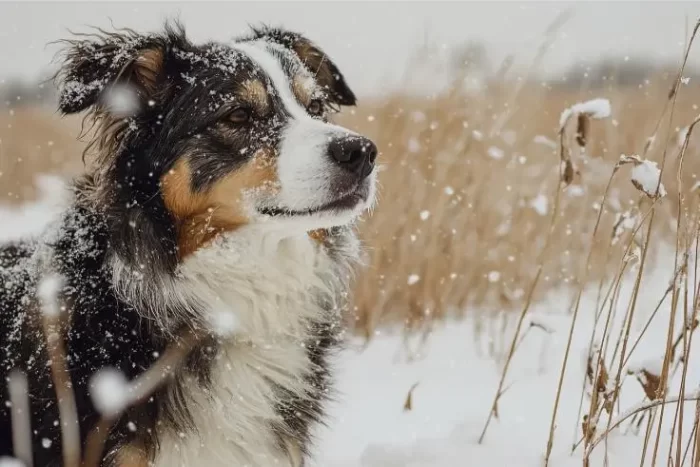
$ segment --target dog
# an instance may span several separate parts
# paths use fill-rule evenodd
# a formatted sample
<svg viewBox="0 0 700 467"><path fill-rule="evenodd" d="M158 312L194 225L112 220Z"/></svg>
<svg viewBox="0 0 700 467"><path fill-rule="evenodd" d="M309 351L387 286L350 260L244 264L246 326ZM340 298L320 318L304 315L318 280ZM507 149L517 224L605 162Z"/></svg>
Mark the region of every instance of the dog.
<svg viewBox="0 0 700 467"><path fill-rule="evenodd" d="M88 436L106 417L97 377L109 370L127 385L148 371L170 348L183 347L184 335L196 336L176 371L173 367L152 393L112 414L100 460L102 466L305 466L313 453L313 428L324 422L324 408L333 394L331 354L342 345L350 284L362 252L355 230L357 221L375 202L377 148L371 140L329 121L341 107L356 105L356 97L335 63L313 42L297 32L265 26L227 43L192 43L179 23L166 23L160 32L142 34L128 29L77 36L63 43L58 74L59 110L64 114L84 113L91 126L86 154L94 155L94 163L71 184L70 205L42 236L0 249L0 366L4 403L0 408L0 456L13 456L12 405L8 385L14 370L27 375L33 466L63 466L65 420L61 420L58 385L52 373L50 338L62 343L76 411L81 447L85 450ZM61 317L52 337L47 330L48 306Z"/></svg>

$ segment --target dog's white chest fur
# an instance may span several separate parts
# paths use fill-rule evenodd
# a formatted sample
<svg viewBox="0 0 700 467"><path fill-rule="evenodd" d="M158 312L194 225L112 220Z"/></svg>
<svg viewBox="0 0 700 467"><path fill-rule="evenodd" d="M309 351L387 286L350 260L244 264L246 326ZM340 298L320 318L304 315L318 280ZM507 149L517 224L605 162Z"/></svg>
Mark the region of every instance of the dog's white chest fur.
<svg viewBox="0 0 700 467"><path fill-rule="evenodd" d="M157 467L196 466L297 466L301 464L300 453L290 438L287 450L279 449L279 440L270 427L280 422L276 407L279 395L275 391L276 385L303 397L309 385L304 378L312 368L304 344L310 337L308 324L312 321L333 319L319 304L319 297L331 301L334 294L333 266L325 251L306 235L281 240L252 233L232 235L211 246L199 251L183 263L178 286L189 289L184 292L197 300L212 313L212 327L220 326L225 334L212 369L211 391L203 389L194 378L185 384L187 401L195 422L197 432L159 433L161 444L155 463Z"/></svg>

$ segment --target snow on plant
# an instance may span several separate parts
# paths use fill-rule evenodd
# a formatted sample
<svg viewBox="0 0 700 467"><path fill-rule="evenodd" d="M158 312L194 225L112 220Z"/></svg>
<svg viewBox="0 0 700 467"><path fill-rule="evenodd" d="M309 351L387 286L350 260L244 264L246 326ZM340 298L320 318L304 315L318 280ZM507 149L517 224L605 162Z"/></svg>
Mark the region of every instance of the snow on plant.
<svg viewBox="0 0 700 467"><path fill-rule="evenodd" d="M568 123L572 118L576 118L577 122L575 139L582 152L584 151L588 140L588 136L590 125L590 119L599 119L608 118L611 114L611 106L609 100L601 98L600 98L576 104L564 110L560 117L559 128L561 171L561 179L566 187L572 183L574 176L577 172L572 161L571 149L565 146L565 130Z"/></svg>
<svg viewBox="0 0 700 467"><path fill-rule="evenodd" d="M611 114L611 107L609 99L599 98L591 100L576 104L564 110L560 117L560 129L564 127L569 120L574 115L584 115L589 118L598 119L608 118Z"/></svg>
<svg viewBox="0 0 700 467"><path fill-rule="evenodd" d="M665 187L660 181L661 173L656 162L642 159L637 155L632 155L628 156L623 154L620 158L619 165L631 164L634 166L631 175L631 181L634 186L652 199L663 198L667 193Z"/></svg>

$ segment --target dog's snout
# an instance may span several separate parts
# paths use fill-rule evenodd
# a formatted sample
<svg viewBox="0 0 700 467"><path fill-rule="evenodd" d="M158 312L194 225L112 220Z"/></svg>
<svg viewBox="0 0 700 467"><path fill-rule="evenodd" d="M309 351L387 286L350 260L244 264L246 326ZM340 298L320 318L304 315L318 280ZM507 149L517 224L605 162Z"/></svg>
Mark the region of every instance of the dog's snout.
<svg viewBox="0 0 700 467"><path fill-rule="evenodd" d="M328 151L331 158L345 169L357 175L362 179L367 177L373 170L378 151L376 146L372 141L367 138L359 136L350 136L330 140L328 147Z"/></svg>

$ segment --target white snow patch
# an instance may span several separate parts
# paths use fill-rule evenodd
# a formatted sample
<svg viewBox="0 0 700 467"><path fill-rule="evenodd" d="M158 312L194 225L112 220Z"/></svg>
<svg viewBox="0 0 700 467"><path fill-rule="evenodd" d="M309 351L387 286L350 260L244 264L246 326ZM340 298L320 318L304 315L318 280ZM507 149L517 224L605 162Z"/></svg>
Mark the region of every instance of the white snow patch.
<svg viewBox="0 0 700 467"><path fill-rule="evenodd" d="M65 182L62 178L51 175L38 175L35 179L38 191L38 201L16 206L4 205L0 204L0 216L2 228L0 228L0 243L11 242L38 236L45 230L49 222L57 218L66 206L70 197Z"/></svg>
<svg viewBox="0 0 700 467"><path fill-rule="evenodd" d="M492 421L483 443L477 443L502 373L488 350L495 347L499 359L506 352L518 314L511 314L504 331L474 339L476 327L501 326L501 317L488 324L483 310L471 309L471 317L461 321L448 320L432 323L427 341L422 334L409 339L400 331L384 331L367 345L362 338L352 338L336 363L339 395L331 406L328 428L318 428L318 443L310 467L460 467L465 465L503 467L541 467L549 433L549 423L557 390L561 365L571 322L568 306L572 298L570 290L562 290L532 305L527 322L543 325L545 329L532 328L520 342L510 366L507 390L499 400L499 418ZM570 357L563 383L550 467L581 467L583 450L580 446L571 454L571 442L581 436L581 421L578 415L578 403L586 372L585 358ZM627 423L610 435L607 449L604 442L592 453L590 466L603 466L607 450L609 465L617 467L639 467L645 434L626 433ZM644 323L665 291L668 279L673 273L673 250L659 251L657 268L645 271L638 301L639 323ZM636 350L652 358L665 344L669 306L661 309ZM587 355L596 313L579 313L571 343L572 355ZM623 279L616 318L610 323L610 335L617 335L624 325L625 310L634 287L634 273ZM636 380L629 379L624 382L619 401L622 413L639 404L644 395ZM688 402L684 410L683 447L689 438L696 405ZM597 287L592 286L582 295L581 310L596 310ZM664 423L661 433L660 452L668 452L673 418L672 414ZM700 366L688 367L686 384L690 391L700 383ZM411 411L402 410L408 389L416 382L420 383L413 394ZM670 394L677 394L681 383L681 371L669 384ZM606 320L601 319L596 328L600 337ZM693 356L700 350L700 342L693 340ZM605 357L608 362L613 358L612 344ZM602 417L598 426L605 426L607 418Z"/></svg>
<svg viewBox="0 0 700 467"><path fill-rule="evenodd" d="M656 162L648 160L641 160L641 163L635 165L632 170L631 179L636 186L650 196L655 197L657 193L657 185L659 189L658 194L660 197L664 197L666 193L665 187L660 182L661 171L658 167Z"/></svg>

